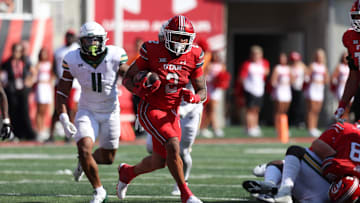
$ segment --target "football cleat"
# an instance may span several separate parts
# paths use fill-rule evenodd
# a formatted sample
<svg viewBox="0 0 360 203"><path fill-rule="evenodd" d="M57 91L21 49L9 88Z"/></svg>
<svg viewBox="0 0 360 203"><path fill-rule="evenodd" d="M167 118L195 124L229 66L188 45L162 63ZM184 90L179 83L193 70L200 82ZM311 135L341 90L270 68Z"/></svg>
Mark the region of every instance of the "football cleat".
<svg viewBox="0 0 360 203"><path fill-rule="evenodd" d="M75 168L73 172L74 180L77 182L79 182L82 178L84 174L84 172L81 166L80 162L79 160L76 168Z"/></svg>
<svg viewBox="0 0 360 203"><path fill-rule="evenodd" d="M187 199L186 203L203 203L200 199L193 195L191 196Z"/></svg>
<svg viewBox="0 0 360 203"><path fill-rule="evenodd" d="M257 176L258 177L264 177L267 165L268 164L259 164L261 165L257 165L253 170L253 175Z"/></svg>
<svg viewBox="0 0 360 203"><path fill-rule="evenodd" d="M292 188L288 186L282 186L284 187L280 187L277 194L274 196L275 202L280 203L290 203L294 202L292 200L292 196L291 192Z"/></svg>
<svg viewBox="0 0 360 203"><path fill-rule="evenodd" d="M244 189L248 191L250 193L267 194L273 195L277 193L278 189L275 184L269 182L250 180L246 181L244 181L243 184Z"/></svg>
<svg viewBox="0 0 360 203"><path fill-rule="evenodd" d="M93 199L89 202L92 203L106 203L107 201L107 194L105 189L103 193L98 193L95 191L94 190Z"/></svg>
<svg viewBox="0 0 360 203"><path fill-rule="evenodd" d="M171 195L177 196L181 194L180 190L177 184L175 184L171 193Z"/></svg>
<svg viewBox="0 0 360 203"><path fill-rule="evenodd" d="M252 196L261 202L274 203L275 203L275 200L273 196L268 194L264 194L255 193L251 194Z"/></svg>
<svg viewBox="0 0 360 203"><path fill-rule="evenodd" d="M125 199L126 194L128 186L129 185L122 181L121 180L121 168L126 165L125 163L121 163L118 168L119 178L118 185L117 183L116 189L117 193L117 197L122 200L123 199Z"/></svg>

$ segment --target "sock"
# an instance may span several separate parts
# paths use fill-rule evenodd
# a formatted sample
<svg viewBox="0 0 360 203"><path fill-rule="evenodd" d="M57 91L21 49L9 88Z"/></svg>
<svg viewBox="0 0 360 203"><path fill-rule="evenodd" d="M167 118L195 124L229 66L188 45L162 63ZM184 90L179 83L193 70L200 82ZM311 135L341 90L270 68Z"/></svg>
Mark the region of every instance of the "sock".
<svg viewBox="0 0 360 203"><path fill-rule="evenodd" d="M273 165L271 165L266 168L264 176L264 181L266 182L270 182L275 185L274 186L278 185L281 181L282 175L280 169Z"/></svg>
<svg viewBox="0 0 360 203"><path fill-rule="evenodd" d="M134 170L135 166L125 165L121 168L120 172L121 170L121 181L127 184L129 184L133 178L134 179L137 175L134 172Z"/></svg>
<svg viewBox="0 0 360 203"><path fill-rule="evenodd" d="M95 188L96 193L99 194L106 193L105 188L104 190L103 186L102 186Z"/></svg>
<svg viewBox="0 0 360 203"><path fill-rule="evenodd" d="M286 155L284 161L284 165L281 184L280 188L281 187L286 186L292 188L293 188L294 184L295 181L299 172L301 166L300 165L300 159L293 155Z"/></svg>
<svg viewBox="0 0 360 203"><path fill-rule="evenodd" d="M182 202L186 202L189 197L193 195L193 193L191 191L188 187L186 183L182 184L178 184L179 189L181 193L181 198Z"/></svg>

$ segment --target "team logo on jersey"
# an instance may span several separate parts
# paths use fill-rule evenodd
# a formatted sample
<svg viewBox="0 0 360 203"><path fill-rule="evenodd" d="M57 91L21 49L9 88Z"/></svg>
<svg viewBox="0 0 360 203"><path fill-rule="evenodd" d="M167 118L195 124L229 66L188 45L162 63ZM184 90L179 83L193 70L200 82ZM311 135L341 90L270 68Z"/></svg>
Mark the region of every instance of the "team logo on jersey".
<svg viewBox="0 0 360 203"><path fill-rule="evenodd" d="M186 61L180 61L180 64L185 65L186 65Z"/></svg>
<svg viewBox="0 0 360 203"><path fill-rule="evenodd" d="M167 58L159 58L159 63L166 63L167 62Z"/></svg>
<svg viewBox="0 0 360 203"><path fill-rule="evenodd" d="M178 70L182 70L182 65L167 64L163 64L164 71L165 70L172 70L170 71L176 70L174 71Z"/></svg>

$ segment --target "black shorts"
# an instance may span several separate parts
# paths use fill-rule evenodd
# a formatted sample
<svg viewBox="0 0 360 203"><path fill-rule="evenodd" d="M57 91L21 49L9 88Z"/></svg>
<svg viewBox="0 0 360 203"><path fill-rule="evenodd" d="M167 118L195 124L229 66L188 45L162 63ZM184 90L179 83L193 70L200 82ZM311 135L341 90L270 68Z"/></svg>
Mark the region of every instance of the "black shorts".
<svg viewBox="0 0 360 203"><path fill-rule="evenodd" d="M261 107L263 102L263 97L261 96L259 97L255 96L252 94L246 91L244 91L246 107L248 108L255 107Z"/></svg>

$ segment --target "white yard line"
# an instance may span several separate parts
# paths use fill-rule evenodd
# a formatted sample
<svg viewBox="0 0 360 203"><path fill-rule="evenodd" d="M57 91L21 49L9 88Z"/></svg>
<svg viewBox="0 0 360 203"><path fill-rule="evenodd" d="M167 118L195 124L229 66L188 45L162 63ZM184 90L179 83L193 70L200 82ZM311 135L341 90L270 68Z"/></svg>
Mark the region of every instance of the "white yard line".
<svg viewBox="0 0 360 203"><path fill-rule="evenodd" d="M179 197L177 196L162 196L140 195L127 195L126 198L129 199L175 199L179 199ZM200 197L202 196L198 197L203 200L207 200L226 201L236 201L234 202L243 201L249 201L248 199L240 198L236 198L216 197ZM89 197L89 195L79 195L59 194L53 194L55 195L47 194L34 194L34 196L45 196L64 197ZM0 193L0 196L32 196L28 194L14 193ZM116 195L108 195L108 197L113 198L117 198Z"/></svg>
<svg viewBox="0 0 360 203"><path fill-rule="evenodd" d="M49 184L47 183L56 184L89 184L87 180L83 180L75 183L73 180L50 180L30 179L21 179L23 180L7 181L0 181L0 185L15 184ZM196 184L191 183L191 187L201 187L222 188L242 188L241 184L237 185L231 185L229 184L225 185L221 184ZM166 184L160 183L158 184L154 183L131 183L131 185L138 186L147 186L151 187L156 186L167 186L171 187L175 184L171 183L172 184ZM101 179L102 182L110 183L113 182L112 186L117 184L117 179Z"/></svg>
<svg viewBox="0 0 360 203"><path fill-rule="evenodd" d="M260 148L256 149L245 149L244 152L246 154L284 154L285 156L286 149L284 148Z"/></svg>
<svg viewBox="0 0 360 203"><path fill-rule="evenodd" d="M57 171L37 171L17 170L0 170L0 174L16 174L37 175L67 175L71 176L71 174L64 173L63 170ZM200 175L192 174L190 179L201 179L222 178L234 178L238 179L249 178L254 178L254 176L252 175L226 175L220 174L216 175L210 174L202 174ZM158 179L167 178L171 179L173 177L169 174L151 174L151 176L141 176L138 178L147 179ZM114 171L114 174L100 174L100 176L117 176L117 175ZM64 170L68 170L70 169L66 169Z"/></svg>

